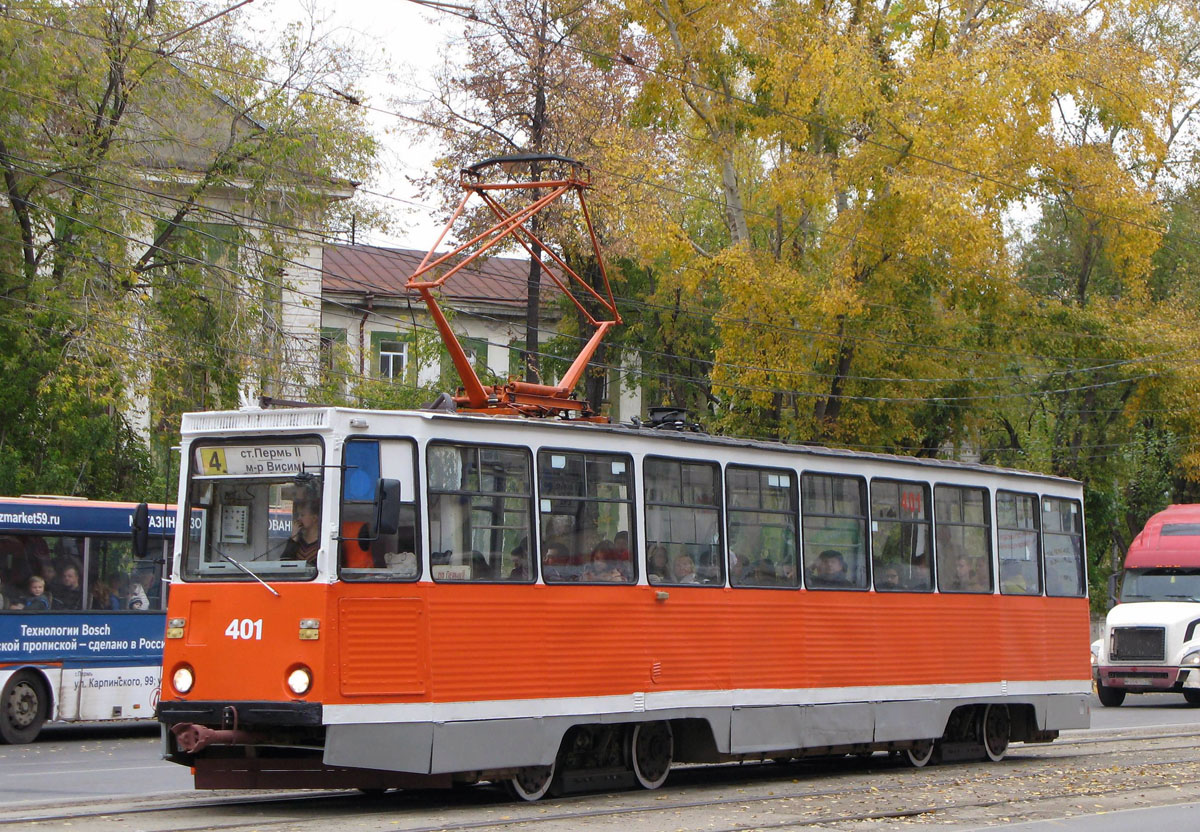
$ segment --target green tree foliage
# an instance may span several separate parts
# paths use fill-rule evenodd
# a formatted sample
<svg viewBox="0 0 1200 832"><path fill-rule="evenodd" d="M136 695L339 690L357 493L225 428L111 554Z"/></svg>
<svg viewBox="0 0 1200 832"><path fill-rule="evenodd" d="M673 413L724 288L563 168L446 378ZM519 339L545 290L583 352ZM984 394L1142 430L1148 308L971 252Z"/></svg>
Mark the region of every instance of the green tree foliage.
<svg viewBox="0 0 1200 832"><path fill-rule="evenodd" d="M208 20L218 9L179 2L33 0L3 9L0 25L0 365L7 370L0 391L0 492L41 491L106 496L140 497L149 480L148 453L130 415L149 421L160 454L167 453L183 410L236 405L246 386L279 395L313 376L311 348L296 343L283 321L320 301L296 293L290 274L321 228L336 222L353 180L365 180L376 151L359 111L348 105L358 67L353 52L298 25L285 28L271 44L251 41L234 13Z"/></svg>

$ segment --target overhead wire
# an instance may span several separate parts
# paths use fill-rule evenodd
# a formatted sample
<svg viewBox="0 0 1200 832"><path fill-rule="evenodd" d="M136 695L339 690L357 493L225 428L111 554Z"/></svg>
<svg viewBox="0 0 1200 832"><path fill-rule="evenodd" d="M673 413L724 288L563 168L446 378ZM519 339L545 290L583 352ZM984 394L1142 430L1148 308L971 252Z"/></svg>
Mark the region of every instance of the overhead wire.
<svg viewBox="0 0 1200 832"><path fill-rule="evenodd" d="M1067 374L1081 372L1086 372L1087 368L1084 369L1068 370L1053 372ZM928 347L928 345L910 345L919 348L924 347ZM896 381L900 379L881 379L888 381ZM878 380L865 377L861 380ZM1131 359L1134 361L1147 360L1145 359ZM941 381L942 380L925 380L923 381ZM827 335L824 333L818 333L822 335ZM811 335L816 333L807 333ZM951 379L955 381L960 379ZM756 368L760 370L764 368ZM827 374L825 377L829 377Z"/></svg>
<svg viewBox="0 0 1200 832"><path fill-rule="evenodd" d="M218 72L226 72L235 76L267 84L277 83L268 79L184 58L179 59L185 62L189 62L201 67ZM982 354L988 352L973 348L960 348L914 343L891 342L892 344L912 349L940 349L944 351L959 351L965 353ZM409 120L427 126L437 126L441 129L446 129L441 125L434 125L426 120L414 119L404 114L355 102L357 106L362 106L393 117ZM660 183L649 183L654 187L664 190L670 190L686 198L697 200L707 200L719 205L719 201L709 197L695 195L679 189L672 189ZM326 94L309 88L301 88L289 87L295 91L326 98L343 105L349 104L343 97ZM852 340L859 336L849 336L845 334L825 333L811 330L800 333L808 336L831 338L843 341ZM864 243L864 241L855 237L840 234L832 229L825 229L823 233L848 242ZM964 269L960 267L952 267L954 270L979 275L988 280L992 277L986 273L973 269ZM389 195L367 191L378 197L395 200L408 204L414 204L409 201ZM588 50L568 44L563 44L569 48L588 54L598 54ZM1085 333L1071 333L1069 337L1079 338L1096 337ZM84 37L98 37L71 30L62 30L73 32ZM864 300L864 305L873 306L880 305L869 300ZM1011 356L1013 353L991 352L995 355ZM669 76L676 80L687 83L687 79L681 79L675 76ZM499 23L487 22L494 27L498 27ZM750 209L749 214L761 214ZM418 0L409 1L422 5ZM699 314L688 311L684 314ZM1077 356L1069 360L1080 360ZM895 253L903 254L902 250ZM871 247L869 240L866 244ZM711 88L704 88L711 92ZM740 323L737 319L730 319ZM760 216L767 217L766 213ZM1039 359L1044 357L1034 356Z"/></svg>

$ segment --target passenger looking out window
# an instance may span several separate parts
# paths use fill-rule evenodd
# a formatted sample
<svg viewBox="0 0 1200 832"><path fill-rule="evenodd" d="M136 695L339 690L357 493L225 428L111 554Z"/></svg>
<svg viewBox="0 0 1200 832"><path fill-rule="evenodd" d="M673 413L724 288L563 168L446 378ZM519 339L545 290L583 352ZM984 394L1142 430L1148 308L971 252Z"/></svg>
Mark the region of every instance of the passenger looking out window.
<svg viewBox="0 0 1200 832"><path fill-rule="evenodd" d="M722 526L717 505L720 495L720 469L715 463L652 457L646 459L644 467L644 486L647 497L646 508L647 536L665 547L670 560L670 573L659 577L659 565L648 566L649 583L680 583L682 575L687 582L713 586L724 586L724 552Z"/></svg>
<svg viewBox="0 0 1200 832"><path fill-rule="evenodd" d="M41 576L33 575L27 580L26 593L16 604L12 605L12 609L38 610L47 611L51 609L51 600L45 593L45 581Z"/></svg>
<svg viewBox="0 0 1200 832"><path fill-rule="evenodd" d="M678 554L672 563L672 582L678 584L695 584L699 582L696 574L695 563L691 556L684 554Z"/></svg>
<svg viewBox="0 0 1200 832"><path fill-rule="evenodd" d="M931 591L933 586L932 527L929 505L929 487L920 483L875 479L871 483L871 525L872 555L876 591Z"/></svg>
<svg viewBox="0 0 1200 832"><path fill-rule="evenodd" d="M545 580L550 583L570 581L608 583L625 583L634 581L635 573L631 556L630 530L633 523L633 461L628 455L545 449L538 453L539 509L542 538L562 543L569 555L565 558L556 552L554 563L548 550L543 553L543 569Z"/></svg>
<svg viewBox="0 0 1200 832"><path fill-rule="evenodd" d="M670 563L667 548L659 544L653 544L648 551L647 560L647 569L648 579L651 583L666 582L670 574Z"/></svg>
<svg viewBox="0 0 1200 832"><path fill-rule="evenodd" d="M798 564L796 496L796 481L794 472L777 469L762 469L731 465L726 470L730 581L733 586L764 587L797 586Z"/></svg>
<svg viewBox="0 0 1200 832"><path fill-rule="evenodd" d="M806 583L815 588L867 589L869 585L866 482L858 477L813 473L806 473L801 476L801 510Z"/></svg>
<svg viewBox="0 0 1200 832"><path fill-rule="evenodd" d="M990 544L990 520L986 489L939 485L935 488L936 556L939 589L943 591L988 593L992 591L993 581Z"/></svg>
<svg viewBox="0 0 1200 832"><path fill-rule="evenodd" d="M848 573L845 559L841 552L832 549L822 551L817 557L810 573L809 582L813 587L838 588L845 588L851 586L851 581Z"/></svg>

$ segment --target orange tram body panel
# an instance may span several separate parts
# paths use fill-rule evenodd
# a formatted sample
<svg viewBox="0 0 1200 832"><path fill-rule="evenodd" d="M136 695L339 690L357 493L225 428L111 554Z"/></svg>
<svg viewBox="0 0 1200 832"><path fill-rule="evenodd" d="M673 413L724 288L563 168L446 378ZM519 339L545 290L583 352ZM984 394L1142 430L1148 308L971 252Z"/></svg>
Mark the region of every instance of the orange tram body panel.
<svg viewBox="0 0 1200 832"><path fill-rule="evenodd" d="M204 519L200 531L177 542L159 711L167 759L193 767L199 788L342 787L373 789L494 780L527 800L562 789L661 784L673 763L889 751L918 764L968 757L1000 759L1011 741L1041 742L1088 723L1089 629L1080 484L1072 481L981 466L724 440L657 430L450 415L318 408L185 416L180 506Z"/></svg>

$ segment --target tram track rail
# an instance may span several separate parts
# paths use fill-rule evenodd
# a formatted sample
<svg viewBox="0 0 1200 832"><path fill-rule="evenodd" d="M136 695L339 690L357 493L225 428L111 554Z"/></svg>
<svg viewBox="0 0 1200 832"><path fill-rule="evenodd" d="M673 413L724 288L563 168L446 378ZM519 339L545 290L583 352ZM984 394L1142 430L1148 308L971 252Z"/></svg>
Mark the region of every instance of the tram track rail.
<svg viewBox="0 0 1200 832"><path fill-rule="evenodd" d="M1164 786L1179 787L1200 785L1200 749L1192 742L1171 742L1195 739L1195 732L1181 731L1139 736L1070 737L1055 747L1028 746L996 765L952 764L914 771L878 756L879 763L842 761L817 771L817 760L800 760L785 764L757 763L678 768L675 787L694 788L775 788L763 795L743 794L698 799L685 795L666 800L660 791L572 796L538 804L515 803L504 817L453 820L445 817L433 825L422 824L417 814L506 805L492 800L492 790L471 791L472 799L448 805L443 792L412 791L372 799L337 791L257 794L134 802L51 811L21 811L20 806L0 819L0 826L101 823L129 816L175 818L160 828L178 832L209 829L219 830L293 828L327 819L331 811L347 821L408 817L414 824L396 826L404 832L505 828L520 824L538 827L622 816L641 817L739 805L794 812L799 806L814 814L756 823L753 828L788 828L840 822L899 819L971 809L984 810L1015 802L1011 794L962 800L906 800L904 807L817 809L810 804L823 800L844 803L868 798L878 804L905 795L984 787L993 791L1028 780L1041 784L1042 791L1021 793L1017 802L1036 804L1068 798L1112 797ZM1134 783L1104 787L1093 784L1113 767L1114 751L1099 747L1124 742L1134 747L1115 752L1141 775ZM1075 781L1094 781L1090 788L1046 788L1042 781L1069 760ZM294 808L279 818L212 817L213 811L252 809L266 806ZM831 787L787 788L812 776L841 776L848 780ZM623 801L622 805L582 808L578 803L596 798ZM188 818L201 810L209 814L201 824L192 825ZM1166 772L1182 773L1179 767L1190 767L1189 777L1169 779ZM1147 757L1167 753L1171 758L1128 760L1130 756ZM747 828L743 823L727 827L730 832ZM998 769L1005 766L1020 768L1008 774ZM653 804L643 802L648 794L656 795ZM1105 758L1095 763L1082 763L1092 758Z"/></svg>

